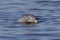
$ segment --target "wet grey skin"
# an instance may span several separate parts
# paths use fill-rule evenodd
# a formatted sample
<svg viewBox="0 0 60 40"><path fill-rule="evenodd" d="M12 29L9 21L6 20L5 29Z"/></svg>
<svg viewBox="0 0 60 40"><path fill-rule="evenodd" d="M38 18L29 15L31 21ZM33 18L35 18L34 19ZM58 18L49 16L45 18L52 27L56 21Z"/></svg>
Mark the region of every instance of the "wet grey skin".
<svg viewBox="0 0 60 40"><path fill-rule="evenodd" d="M26 15L22 15L20 19L18 19L18 23L19 22L23 24L30 25L34 25L38 23L38 21L35 17L34 15L30 14L24 14Z"/></svg>

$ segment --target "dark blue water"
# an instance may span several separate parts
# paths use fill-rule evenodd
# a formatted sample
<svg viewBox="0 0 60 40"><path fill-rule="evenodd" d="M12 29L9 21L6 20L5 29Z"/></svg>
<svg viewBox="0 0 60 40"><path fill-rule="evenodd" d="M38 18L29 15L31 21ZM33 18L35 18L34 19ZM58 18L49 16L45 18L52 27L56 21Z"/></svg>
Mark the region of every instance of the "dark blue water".
<svg viewBox="0 0 60 40"><path fill-rule="evenodd" d="M60 40L60 0L0 0L0 40ZM38 17L39 18L41 19L39 19L40 23L35 25L36 26L28 26L24 25L22 26L21 24L17 23L17 20L24 14L32 14Z"/></svg>

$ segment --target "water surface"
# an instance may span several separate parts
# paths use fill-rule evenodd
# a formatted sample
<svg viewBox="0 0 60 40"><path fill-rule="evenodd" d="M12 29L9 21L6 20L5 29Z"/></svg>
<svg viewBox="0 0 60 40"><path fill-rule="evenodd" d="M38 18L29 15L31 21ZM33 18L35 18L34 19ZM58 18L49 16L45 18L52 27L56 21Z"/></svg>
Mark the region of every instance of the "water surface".
<svg viewBox="0 0 60 40"><path fill-rule="evenodd" d="M0 0L0 40L60 40L60 0ZM22 26L21 24L17 23L17 20L24 14L32 14L39 18L40 20L39 19L40 23L35 25L36 26L29 26L29 27L24 25Z"/></svg>

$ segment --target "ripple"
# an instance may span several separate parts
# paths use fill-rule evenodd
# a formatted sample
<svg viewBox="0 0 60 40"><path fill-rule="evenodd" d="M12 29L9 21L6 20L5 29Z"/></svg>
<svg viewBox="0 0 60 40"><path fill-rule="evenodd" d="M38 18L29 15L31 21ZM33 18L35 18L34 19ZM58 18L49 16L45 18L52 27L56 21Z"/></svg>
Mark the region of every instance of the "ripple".
<svg viewBox="0 0 60 40"><path fill-rule="evenodd" d="M27 5L23 3L6 3L8 4L4 4L7 5Z"/></svg>
<svg viewBox="0 0 60 40"><path fill-rule="evenodd" d="M5 36L0 36L0 38L15 38L17 37L13 37Z"/></svg>
<svg viewBox="0 0 60 40"><path fill-rule="evenodd" d="M52 1L50 1L33 1L36 3L48 3Z"/></svg>
<svg viewBox="0 0 60 40"><path fill-rule="evenodd" d="M60 39L50 39L53 40L60 40Z"/></svg>

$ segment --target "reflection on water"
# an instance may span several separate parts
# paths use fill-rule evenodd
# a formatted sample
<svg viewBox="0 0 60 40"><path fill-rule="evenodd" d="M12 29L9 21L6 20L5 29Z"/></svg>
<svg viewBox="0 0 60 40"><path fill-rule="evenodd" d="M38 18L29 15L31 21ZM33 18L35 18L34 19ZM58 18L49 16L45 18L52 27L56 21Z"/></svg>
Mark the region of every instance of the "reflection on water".
<svg viewBox="0 0 60 40"><path fill-rule="evenodd" d="M60 40L60 1L58 0L0 0L0 40ZM35 15L39 22L39 23L34 26L21 25L21 24L16 21L24 14L29 14L29 13L33 15Z"/></svg>

